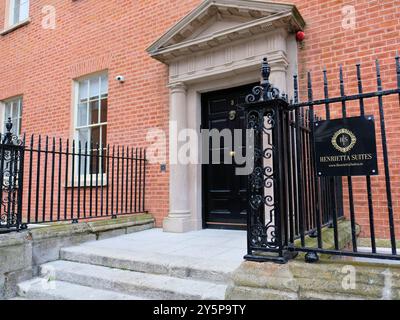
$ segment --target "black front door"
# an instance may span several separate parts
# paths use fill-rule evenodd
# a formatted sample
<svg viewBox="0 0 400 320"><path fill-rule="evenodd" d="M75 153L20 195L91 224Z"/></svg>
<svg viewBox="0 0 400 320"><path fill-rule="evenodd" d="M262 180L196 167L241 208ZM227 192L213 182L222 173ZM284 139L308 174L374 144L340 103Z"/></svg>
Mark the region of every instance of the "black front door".
<svg viewBox="0 0 400 320"><path fill-rule="evenodd" d="M203 165L203 227L208 228L241 229L246 229L247 189L247 176L240 176L235 174L235 170L237 165L232 158L232 164L211 164ZM209 148L210 159L212 158L212 151L221 153L221 163L224 161L224 152L233 156L234 136L233 129L245 129L244 112L238 108L238 104L242 104L247 94L249 94L255 84L202 94L202 129L216 129L220 131L224 129L229 129L232 133L232 146L223 139L221 139L219 150L212 150L213 147L210 139ZM246 141L243 133L242 138L242 146L244 146Z"/></svg>

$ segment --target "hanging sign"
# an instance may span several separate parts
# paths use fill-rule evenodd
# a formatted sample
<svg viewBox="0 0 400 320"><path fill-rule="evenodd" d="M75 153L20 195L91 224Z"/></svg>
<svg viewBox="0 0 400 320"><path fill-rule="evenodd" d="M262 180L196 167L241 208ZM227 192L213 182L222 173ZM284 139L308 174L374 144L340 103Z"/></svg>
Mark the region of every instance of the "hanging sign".
<svg viewBox="0 0 400 320"><path fill-rule="evenodd" d="M317 176L367 176L378 175L377 154L376 146L375 123L373 116L363 116L361 117L356 117L315 122L314 133L316 164Z"/></svg>

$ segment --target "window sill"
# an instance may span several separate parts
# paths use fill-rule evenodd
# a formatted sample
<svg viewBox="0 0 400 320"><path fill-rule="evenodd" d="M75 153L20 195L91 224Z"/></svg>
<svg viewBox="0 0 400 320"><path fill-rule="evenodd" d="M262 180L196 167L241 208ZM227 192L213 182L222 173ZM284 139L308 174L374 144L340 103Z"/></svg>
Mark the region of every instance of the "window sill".
<svg viewBox="0 0 400 320"><path fill-rule="evenodd" d="M0 32L0 36L3 36L16 30L30 23L32 19L28 18L18 23L11 26L9 26L1 31Z"/></svg>
<svg viewBox="0 0 400 320"><path fill-rule="evenodd" d="M98 175L98 183L96 187L96 175L93 175L92 178L92 188L101 187L107 186L107 178L105 173L103 176L103 184L101 180L101 175ZM85 188L85 182L86 184L86 188L90 188L90 177L87 177L86 179L82 177L80 180L80 188ZM78 188L78 186L79 178L75 178L73 182L70 178L67 184L67 188Z"/></svg>

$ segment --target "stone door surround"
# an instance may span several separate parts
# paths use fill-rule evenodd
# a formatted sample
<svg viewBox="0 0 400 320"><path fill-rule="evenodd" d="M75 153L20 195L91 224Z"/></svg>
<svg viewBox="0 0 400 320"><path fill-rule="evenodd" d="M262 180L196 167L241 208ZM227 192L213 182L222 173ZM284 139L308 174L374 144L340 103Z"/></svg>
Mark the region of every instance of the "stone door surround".
<svg viewBox="0 0 400 320"><path fill-rule="evenodd" d="M178 129L192 128L198 130L201 123L200 108L201 110L200 96L202 92L213 91L259 81L260 64L263 58L267 57L271 66L271 82L285 93L291 89L291 75L297 71L297 46L295 38L295 32L304 28L305 22L294 5L261 1L239 0L206 0L180 21L148 48L149 55L169 66L170 112L170 121L176 121ZM169 216L163 220L164 230L171 232L183 232L202 228L201 175L201 165L170 164L170 205ZM170 142L170 154L180 144Z"/></svg>

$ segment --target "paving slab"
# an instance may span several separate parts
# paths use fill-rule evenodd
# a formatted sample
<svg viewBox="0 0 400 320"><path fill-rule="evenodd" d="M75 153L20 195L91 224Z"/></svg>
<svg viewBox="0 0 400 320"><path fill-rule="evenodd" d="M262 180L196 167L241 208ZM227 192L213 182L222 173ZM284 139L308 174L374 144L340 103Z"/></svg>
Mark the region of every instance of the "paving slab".
<svg viewBox="0 0 400 320"><path fill-rule="evenodd" d="M100 248L104 249L117 250L126 254L132 253L143 255L143 253L150 254L170 254L173 259L179 257L195 258L202 259L202 262L207 264L206 258L210 258L215 262L225 265L230 264L240 265L246 252L246 232L242 231L220 230L214 230L208 229L180 234L162 232L162 229L151 229L132 234L120 236L109 239L92 242L88 242L79 246L83 248Z"/></svg>

